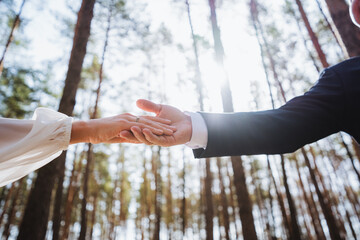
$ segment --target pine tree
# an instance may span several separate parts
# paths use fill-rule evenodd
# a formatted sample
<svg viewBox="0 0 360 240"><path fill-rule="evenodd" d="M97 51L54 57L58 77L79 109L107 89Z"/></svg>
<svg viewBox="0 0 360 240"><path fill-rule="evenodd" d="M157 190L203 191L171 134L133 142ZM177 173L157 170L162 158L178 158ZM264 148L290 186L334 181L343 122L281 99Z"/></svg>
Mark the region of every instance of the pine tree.
<svg viewBox="0 0 360 240"><path fill-rule="evenodd" d="M27 239L29 235L34 239L43 239L46 233L48 220L51 195L59 164L65 164L66 152L64 152L55 160L38 171L35 185L30 193L22 222L19 228L18 240ZM73 109L75 104L75 100L77 88L80 81L80 76L83 62L86 52L86 48L90 32L91 21L93 17L93 11L95 0L84 0L78 13L78 18L75 31L72 50L62 98L60 102L59 111L68 115L72 115Z"/></svg>

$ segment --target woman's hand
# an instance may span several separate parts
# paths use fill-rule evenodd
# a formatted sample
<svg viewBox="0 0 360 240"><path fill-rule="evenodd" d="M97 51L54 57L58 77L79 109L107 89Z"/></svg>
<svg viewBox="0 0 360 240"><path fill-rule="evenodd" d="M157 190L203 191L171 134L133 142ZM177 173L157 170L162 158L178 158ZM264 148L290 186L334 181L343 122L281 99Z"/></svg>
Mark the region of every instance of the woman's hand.
<svg viewBox="0 0 360 240"><path fill-rule="evenodd" d="M141 129L145 128L150 130L153 134L160 135L172 135L175 130L176 132L176 127L168 125L172 123L171 121L163 118L149 116L145 116L137 117L133 115L128 113L124 113L116 116L106 118L94 119L86 121L77 121L73 122L71 136L70 144L73 144L82 142L86 142L95 144L100 143L121 143L123 142L140 143L139 141L133 140L130 141L120 137L120 132L124 130L129 130L135 126Z"/></svg>

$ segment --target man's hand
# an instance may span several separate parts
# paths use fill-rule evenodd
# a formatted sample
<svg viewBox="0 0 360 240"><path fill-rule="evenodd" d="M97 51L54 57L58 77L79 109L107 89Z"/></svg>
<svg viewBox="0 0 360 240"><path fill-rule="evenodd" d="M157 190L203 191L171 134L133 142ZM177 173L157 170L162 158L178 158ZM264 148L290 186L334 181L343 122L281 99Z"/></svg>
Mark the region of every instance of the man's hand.
<svg viewBox="0 0 360 240"><path fill-rule="evenodd" d="M120 137L125 139L130 142L138 141L144 143L148 145L171 146L182 144L190 141L192 133L192 127L191 118L178 109L174 107L167 105L157 104L147 100L141 99L137 101L137 106L143 110L149 112L155 113L157 117L171 120L171 125L177 128L173 135L168 136L164 135L159 136L154 134L150 129L146 128L142 130L136 126L131 127L131 131L123 131L120 133Z"/></svg>

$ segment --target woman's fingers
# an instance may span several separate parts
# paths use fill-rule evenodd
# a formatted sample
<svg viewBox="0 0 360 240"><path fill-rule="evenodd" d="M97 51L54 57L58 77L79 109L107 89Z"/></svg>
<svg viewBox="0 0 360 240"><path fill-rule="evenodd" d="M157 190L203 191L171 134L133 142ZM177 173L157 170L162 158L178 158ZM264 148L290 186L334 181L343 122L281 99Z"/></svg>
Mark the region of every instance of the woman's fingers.
<svg viewBox="0 0 360 240"><path fill-rule="evenodd" d="M133 137L133 139L132 140L121 137L115 137L107 141L107 143L125 143L123 142L137 144L143 143L137 140L137 139Z"/></svg>
<svg viewBox="0 0 360 240"><path fill-rule="evenodd" d="M147 127L162 130L163 132L163 134L170 135L172 135L176 129L176 127L171 127L168 125L157 123L150 120L148 120L141 118L138 122L144 125L142 128Z"/></svg>
<svg viewBox="0 0 360 240"><path fill-rule="evenodd" d="M171 129L171 130L175 131L178 129L174 126L168 124L171 124L171 120L161 118L150 116L142 116L139 118L139 122L143 122L153 126L160 126L167 129Z"/></svg>
<svg viewBox="0 0 360 240"><path fill-rule="evenodd" d="M163 146L168 146L166 139L164 136L158 136L154 134L153 133L150 129L144 128L143 131L142 131L147 141L148 141L156 145Z"/></svg>
<svg viewBox="0 0 360 240"><path fill-rule="evenodd" d="M126 140L126 142L132 143L134 142L138 142L140 143L130 130L124 130L120 132L119 137Z"/></svg>
<svg viewBox="0 0 360 240"><path fill-rule="evenodd" d="M149 142L145 137L142 132L142 131L139 127L135 126L133 127L131 127L131 131L136 139L139 141L144 143L148 145L153 145L153 143Z"/></svg>

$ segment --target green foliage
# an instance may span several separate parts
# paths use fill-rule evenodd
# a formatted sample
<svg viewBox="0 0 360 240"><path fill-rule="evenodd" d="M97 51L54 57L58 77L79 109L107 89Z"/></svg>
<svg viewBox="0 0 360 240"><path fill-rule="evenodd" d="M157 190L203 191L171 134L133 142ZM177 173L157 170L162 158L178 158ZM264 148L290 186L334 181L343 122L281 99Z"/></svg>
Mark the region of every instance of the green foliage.
<svg viewBox="0 0 360 240"><path fill-rule="evenodd" d="M23 118L37 106L40 101L40 95L43 93L50 94L50 90L48 88L46 80L43 74L38 71L35 71L31 69L19 68L5 68L2 75L0 79L0 114L5 117L12 118Z"/></svg>

